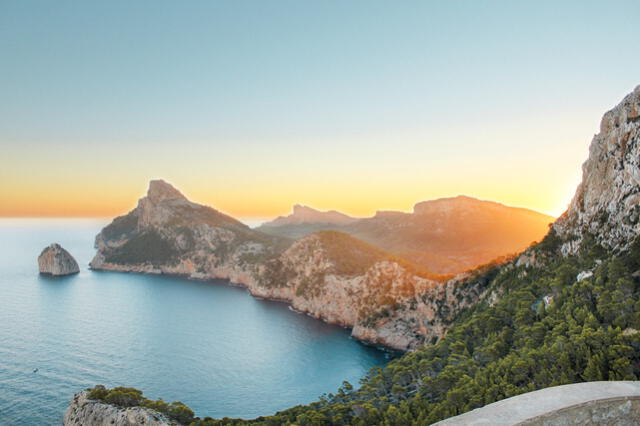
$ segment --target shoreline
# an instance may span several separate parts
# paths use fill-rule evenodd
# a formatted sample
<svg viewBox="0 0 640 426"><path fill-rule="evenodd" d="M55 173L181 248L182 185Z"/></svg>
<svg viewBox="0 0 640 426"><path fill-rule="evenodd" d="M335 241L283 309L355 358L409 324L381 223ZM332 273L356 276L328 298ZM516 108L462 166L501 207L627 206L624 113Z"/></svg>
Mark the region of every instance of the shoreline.
<svg viewBox="0 0 640 426"><path fill-rule="evenodd" d="M349 338L355 340L359 343L365 346L377 349L388 354L405 354L411 351L398 349L381 343L359 338L352 334L353 326L335 321L329 321L321 317L316 316L309 312L304 310L300 310L293 306L290 300L283 298L267 297L256 294L252 292L250 287L243 283L233 281L229 278L217 277L199 277L188 274L157 272L149 272L103 268L97 268L89 266L88 270L92 272L104 272L144 275L173 277L192 281L196 281L218 285L215 281L224 281L223 285L234 287L245 290L249 295L255 299L260 300L285 304L293 312L299 314L303 314L315 320L321 321L326 324L334 326L338 326L350 331Z"/></svg>

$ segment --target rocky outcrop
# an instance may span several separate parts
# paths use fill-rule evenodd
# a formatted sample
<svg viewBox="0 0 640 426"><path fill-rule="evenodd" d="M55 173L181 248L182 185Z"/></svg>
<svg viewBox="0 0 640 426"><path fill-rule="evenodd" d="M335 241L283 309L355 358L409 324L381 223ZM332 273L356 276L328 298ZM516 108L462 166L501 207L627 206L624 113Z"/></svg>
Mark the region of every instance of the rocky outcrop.
<svg viewBox="0 0 640 426"><path fill-rule="evenodd" d="M640 231L640 85L614 108L605 114L601 122L599 133L594 136L589 149L589 157L582 167L583 173L582 182L579 186L567 212L554 224L554 229L563 240L562 251L565 255L576 253L582 242L587 235L593 236L599 244L612 249L625 249Z"/></svg>
<svg viewBox="0 0 640 426"><path fill-rule="evenodd" d="M64 415L63 422L63 426L77 426L81 425L104 426L135 426L139 425L156 426L163 426L178 425L162 414L150 409L141 407L131 407L125 408L103 403L98 401L91 400L87 398L88 392L84 391L75 394L71 400L69 405Z"/></svg>
<svg viewBox="0 0 640 426"><path fill-rule="evenodd" d="M327 322L352 328L353 336L362 340L400 350L408 350L442 336L458 310L480 297L474 286L459 286L460 279L442 283L440 277L418 269L412 264L346 234L334 231L325 231L309 235L295 242L252 230L236 220L208 207L192 203L170 185L161 181L152 181L147 196L140 200L137 207L127 215L117 218L96 237L97 253L91 263L91 268L131 272L183 275L198 279L222 278L245 287L255 296L286 301L295 309Z"/></svg>
<svg viewBox="0 0 640 426"><path fill-rule="evenodd" d="M38 259L39 272L42 274L47 274L56 276L60 276L74 274L79 272L79 268L78 264L71 254L58 244L54 243L44 249L39 256Z"/></svg>

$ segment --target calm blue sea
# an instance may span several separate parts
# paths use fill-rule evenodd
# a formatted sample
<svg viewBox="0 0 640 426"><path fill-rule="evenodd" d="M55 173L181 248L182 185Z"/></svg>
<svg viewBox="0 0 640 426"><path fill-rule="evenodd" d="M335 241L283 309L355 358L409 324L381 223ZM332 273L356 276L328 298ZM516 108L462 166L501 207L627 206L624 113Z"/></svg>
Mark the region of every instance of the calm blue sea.
<svg viewBox="0 0 640 426"><path fill-rule="evenodd" d="M200 416L251 418L315 400L323 393L334 392L345 378L355 385L370 367L387 363L386 353L351 340L348 331L336 326L331 326L289 310L285 304L255 299L242 289L229 285L224 281L202 282L172 277L89 271L86 266L94 254L93 241L104 222L93 220L0 220L0 424L60 424L64 410L73 393L98 383L109 386L124 385L142 389L147 397L183 401ZM81 274L57 279L39 276L36 259L42 249L51 242L58 242L73 254L81 266Z"/></svg>

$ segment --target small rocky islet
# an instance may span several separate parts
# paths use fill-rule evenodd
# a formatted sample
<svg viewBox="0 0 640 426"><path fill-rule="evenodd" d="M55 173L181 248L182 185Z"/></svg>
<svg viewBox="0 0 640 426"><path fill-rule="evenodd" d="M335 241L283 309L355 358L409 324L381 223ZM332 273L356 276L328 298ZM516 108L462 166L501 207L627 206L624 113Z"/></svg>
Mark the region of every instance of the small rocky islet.
<svg viewBox="0 0 640 426"><path fill-rule="evenodd" d="M53 243L42 250L38 258L39 273L42 274L56 276L64 276L79 273L79 265L73 256L66 250L57 243Z"/></svg>

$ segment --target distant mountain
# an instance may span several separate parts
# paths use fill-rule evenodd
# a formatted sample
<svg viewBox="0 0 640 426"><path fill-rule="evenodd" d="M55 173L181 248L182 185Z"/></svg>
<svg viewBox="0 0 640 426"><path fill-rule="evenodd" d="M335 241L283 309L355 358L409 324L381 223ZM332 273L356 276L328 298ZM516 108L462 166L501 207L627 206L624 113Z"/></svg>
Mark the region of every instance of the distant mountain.
<svg viewBox="0 0 640 426"><path fill-rule="evenodd" d="M340 230L398 255L437 273L458 273L499 257L520 252L545 235L554 218L528 209L510 207L494 202L464 196L422 202L415 205L413 213L387 211L379 212L372 218L358 219L353 218L347 223L320 221L320 216L310 214L305 216L305 221L285 221L280 218L262 226L257 229L268 234L297 238L321 230Z"/></svg>
<svg viewBox="0 0 640 426"><path fill-rule="evenodd" d="M274 235L282 236L292 238L299 238L317 231L332 229L341 227L359 220L334 210L328 211L320 211L307 206L294 205L292 214L285 216L281 216L269 222L262 224L257 230Z"/></svg>

